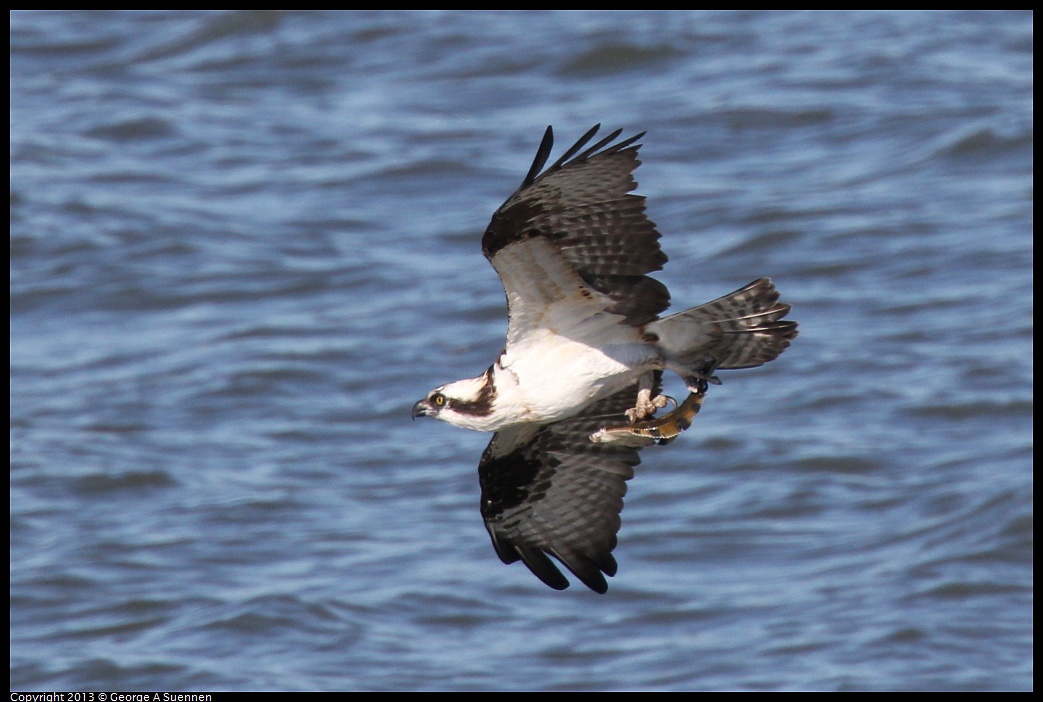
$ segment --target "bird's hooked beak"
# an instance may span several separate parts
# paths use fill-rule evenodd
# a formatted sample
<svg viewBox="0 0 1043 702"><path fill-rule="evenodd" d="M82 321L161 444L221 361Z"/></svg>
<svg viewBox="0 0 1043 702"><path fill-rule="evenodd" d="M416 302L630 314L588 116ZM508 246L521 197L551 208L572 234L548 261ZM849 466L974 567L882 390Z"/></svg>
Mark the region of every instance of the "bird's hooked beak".
<svg viewBox="0 0 1043 702"><path fill-rule="evenodd" d="M412 408L412 417L414 421L419 416L429 416L435 413L426 398L415 403Z"/></svg>

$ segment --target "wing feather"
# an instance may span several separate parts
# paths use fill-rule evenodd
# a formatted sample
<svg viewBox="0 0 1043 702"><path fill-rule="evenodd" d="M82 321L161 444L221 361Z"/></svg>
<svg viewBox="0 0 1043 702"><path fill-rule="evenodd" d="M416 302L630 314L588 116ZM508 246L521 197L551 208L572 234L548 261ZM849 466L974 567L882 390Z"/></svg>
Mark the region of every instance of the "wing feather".
<svg viewBox="0 0 1043 702"><path fill-rule="evenodd" d="M479 464L479 479L482 490L481 511L495 550L504 564L521 560L544 583L555 589L564 589L569 583L546 554L553 556L594 592L604 593L607 589L605 575L614 576L618 567L611 552L616 545L627 481L633 477L640 447L592 443L589 435L608 424L619 422L623 412L632 405L637 385L597 402L577 416L544 426L525 425L502 430L494 435Z"/></svg>
<svg viewBox="0 0 1043 702"><path fill-rule="evenodd" d="M632 194L637 184L632 174L638 165L639 134L612 145L623 130L617 130L587 148L601 126L597 124L542 173L553 146L553 131L549 126L523 185L496 211L482 239L483 251L501 277L508 298L511 329L508 338L517 338L529 330L517 329L535 318L518 308L587 304L591 314L602 312L620 315L626 323L637 327L653 320L670 305L667 288L647 274L662 268L667 259L659 244L660 234L645 212L645 197ZM539 257L542 264L529 270L516 270L520 261ZM556 280L552 294L540 287L549 270ZM502 255L510 247L512 255Z"/></svg>

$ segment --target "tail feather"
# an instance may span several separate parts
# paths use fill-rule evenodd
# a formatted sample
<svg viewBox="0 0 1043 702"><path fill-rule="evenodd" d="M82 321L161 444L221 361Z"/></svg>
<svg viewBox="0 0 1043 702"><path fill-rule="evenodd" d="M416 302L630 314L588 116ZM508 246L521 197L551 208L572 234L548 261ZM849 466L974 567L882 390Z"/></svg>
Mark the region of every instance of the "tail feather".
<svg viewBox="0 0 1043 702"><path fill-rule="evenodd" d="M779 302L779 294L769 278L761 278L732 293L702 305L664 318L649 325L647 329L659 337L658 346L665 354L668 368L688 378L708 378L716 369L736 369L757 367L777 358L797 334L797 322L783 319L790 311L790 305Z"/></svg>

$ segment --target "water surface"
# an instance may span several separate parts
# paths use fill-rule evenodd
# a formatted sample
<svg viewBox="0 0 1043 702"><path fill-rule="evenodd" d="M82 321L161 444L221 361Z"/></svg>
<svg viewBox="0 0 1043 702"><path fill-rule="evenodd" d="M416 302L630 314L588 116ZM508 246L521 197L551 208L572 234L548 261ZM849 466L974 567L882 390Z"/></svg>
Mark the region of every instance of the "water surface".
<svg viewBox="0 0 1043 702"><path fill-rule="evenodd" d="M281 12L19 12L11 13L11 689L617 690L622 689L1031 689L1033 672L1032 345L1033 15L1021 13L341 13ZM521 566L500 565L478 516L477 460L489 437L434 422L410 422L409 407L436 384L480 373L501 349L505 325L503 293L478 244L491 212L521 183L546 124L554 124L561 149L595 123L647 132L638 178L671 260L661 275L679 308L715 298L765 274L773 277L801 324L801 336L776 364L726 376L688 433L669 447L647 450L629 491L609 594L548 590Z"/></svg>

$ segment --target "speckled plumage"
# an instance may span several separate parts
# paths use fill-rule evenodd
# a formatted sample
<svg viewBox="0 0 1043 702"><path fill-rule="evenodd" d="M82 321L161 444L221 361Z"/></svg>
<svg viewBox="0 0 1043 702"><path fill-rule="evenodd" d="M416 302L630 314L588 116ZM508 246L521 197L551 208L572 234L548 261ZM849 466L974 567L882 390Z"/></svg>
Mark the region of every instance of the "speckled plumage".
<svg viewBox="0 0 1043 702"><path fill-rule="evenodd" d="M596 133L598 127L593 128L550 168L536 176L546 159L553 141L553 133L549 126L539 152L522 187L496 211L482 239L483 252L500 274L496 254L509 244L540 236L553 244L563 258L587 285L611 298L614 303L608 311L624 316L627 323L635 326L647 323L668 307L670 297L666 287L646 274L662 269L667 260L659 245L660 234L645 213L645 197L630 193L637 185L632 173L639 166L637 141L643 133L600 151L595 149L613 141L622 131L617 130L586 151L569 160L564 157L580 150Z"/></svg>

